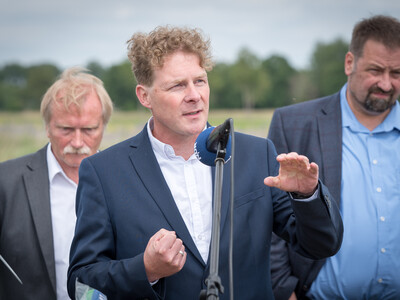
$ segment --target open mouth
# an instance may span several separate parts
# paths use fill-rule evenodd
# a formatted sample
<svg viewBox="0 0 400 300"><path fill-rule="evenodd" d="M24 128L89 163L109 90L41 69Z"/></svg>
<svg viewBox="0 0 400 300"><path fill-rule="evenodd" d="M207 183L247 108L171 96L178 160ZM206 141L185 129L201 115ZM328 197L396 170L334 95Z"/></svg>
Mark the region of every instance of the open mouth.
<svg viewBox="0 0 400 300"><path fill-rule="evenodd" d="M189 115L187 116L196 115L200 113L200 110L196 111L183 114L186 116Z"/></svg>

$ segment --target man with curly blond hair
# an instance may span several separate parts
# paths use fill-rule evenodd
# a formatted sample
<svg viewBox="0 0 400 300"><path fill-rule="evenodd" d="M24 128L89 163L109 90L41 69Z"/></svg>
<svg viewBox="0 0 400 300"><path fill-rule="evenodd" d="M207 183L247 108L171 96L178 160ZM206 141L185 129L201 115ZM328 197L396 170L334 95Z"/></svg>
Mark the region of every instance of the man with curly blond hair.
<svg viewBox="0 0 400 300"><path fill-rule="evenodd" d="M141 104L153 113L141 133L85 160L81 166L77 199L77 222L75 236L72 244L68 283L69 295L74 298L77 281L103 292L110 299L198 299L201 291L206 289L205 281L210 271L209 255L212 224L212 199L215 168L201 163L194 154L194 144L200 133L208 127L209 93L207 71L212 68L209 40L204 38L200 30L165 26L157 28L148 34L136 33L128 42L128 54L137 83L136 94ZM336 253L340 246L343 229L338 209L330 199L329 192L318 180L318 166L303 156L293 153L277 156L273 144L266 139L235 133L235 181L233 278L233 292L237 299L273 299L269 266L269 248L272 231L288 240L304 255L314 258L322 258ZM228 258L229 246L229 179L224 179L221 215L221 232L219 270L222 284L226 289L219 298L230 299ZM228 175L232 164L230 159L223 167ZM252 149L252 155L248 155L247 149Z"/></svg>

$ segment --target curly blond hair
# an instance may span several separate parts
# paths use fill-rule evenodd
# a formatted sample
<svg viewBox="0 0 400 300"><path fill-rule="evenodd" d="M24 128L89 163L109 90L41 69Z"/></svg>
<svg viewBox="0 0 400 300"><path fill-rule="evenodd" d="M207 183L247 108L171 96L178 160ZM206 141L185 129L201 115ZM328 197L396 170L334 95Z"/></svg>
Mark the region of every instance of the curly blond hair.
<svg viewBox="0 0 400 300"><path fill-rule="evenodd" d="M213 66L209 39L204 38L202 32L198 29L193 29L165 26L160 26L147 34L139 32L134 34L128 42L128 57L132 65L132 70L137 82L143 85L151 86L153 82L154 70L162 67L166 57L178 51L182 51L195 54L199 57L201 66L207 71L211 70Z"/></svg>

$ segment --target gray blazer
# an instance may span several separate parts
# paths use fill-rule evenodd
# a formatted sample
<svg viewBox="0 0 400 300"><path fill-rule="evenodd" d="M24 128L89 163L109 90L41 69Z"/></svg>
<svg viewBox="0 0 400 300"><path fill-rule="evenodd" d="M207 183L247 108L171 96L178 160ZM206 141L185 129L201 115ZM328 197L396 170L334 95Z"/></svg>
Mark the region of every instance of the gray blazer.
<svg viewBox="0 0 400 300"><path fill-rule="evenodd" d="M275 110L269 131L269 137L274 143L278 153L297 152L306 156L312 161L318 164L320 172L320 178L328 188L339 206L340 202L341 180L342 142L342 121L340 105L340 92L336 94L322 98L280 108ZM273 236L271 250L271 269L274 294L277 300L287 299L295 288L298 299L304 299L306 293L326 260L311 260L300 255L296 252L285 242L276 236Z"/></svg>
<svg viewBox="0 0 400 300"><path fill-rule="evenodd" d="M23 157L7 161L0 164L0 253L17 274L24 284L22 286L1 261L0 264L0 299L56 299L56 283L52 225L51 217L48 172L46 156L47 146L37 152Z"/></svg>

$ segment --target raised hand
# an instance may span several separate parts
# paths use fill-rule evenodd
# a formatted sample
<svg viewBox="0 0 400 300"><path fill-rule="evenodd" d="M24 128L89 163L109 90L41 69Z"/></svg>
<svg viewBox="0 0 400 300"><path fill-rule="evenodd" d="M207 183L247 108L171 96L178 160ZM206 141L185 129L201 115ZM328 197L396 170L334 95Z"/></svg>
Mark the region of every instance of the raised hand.
<svg viewBox="0 0 400 300"><path fill-rule="evenodd" d="M161 229L150 238L144 253L144 263L147 276L149 281L153 282L161 278L172 275L180 271L183 267L186 261L186 257L187 255L182 240L177 237L174 231L169 231L165 229Z"/></svg>
<svg viewBox="0 0 400 300"><path fill-rule="evenodd" d="M270 176L264 179L264 184L271 187L275 187L288 192L295 192L301 195L310 196L315 192L318 184L318 165L314 163L309 163L309 160L306 156L300 155L294 152L287 154L281 154L277 156L277 160L280 164L279 175L275 177Z"/></svg>

